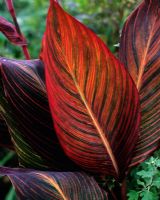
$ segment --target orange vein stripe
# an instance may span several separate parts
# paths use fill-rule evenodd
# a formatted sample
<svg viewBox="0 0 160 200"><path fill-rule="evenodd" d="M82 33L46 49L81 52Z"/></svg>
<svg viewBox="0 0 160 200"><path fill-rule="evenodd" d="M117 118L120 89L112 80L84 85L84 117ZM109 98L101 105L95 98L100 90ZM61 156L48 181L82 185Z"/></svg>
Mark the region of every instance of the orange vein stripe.
<svg viewBox="0 0 160 200"><path fill-rule="evenodd" d="M77 90L78 90L83 102L84 102L85 105L92 120L99 134L106 149L109 155L114 167L117 174L119 174L118 166L114 155L111 148L109 143L102 129L101 128L99 123L93 113L85 98L84 94L81 91L81 90L77 84L77 83L74 77L73 78L73 73L72 75L73 79L77 88Z"/></svg>
<svg viewBox="0 0 160 200"><path fill-rule="evenodd" d="M146 64L146 61L149 49L151 43L152 37L153 34L150 34L150 36L149 36L145 52L144 53L142 61L139 67L140 71L138 76L137 85L136 83L138 91L140 91L141 87L142 79ZM151 32L152 33L153 33L154 25L155 27L156 22L155 22L152 27Z"/></svg>

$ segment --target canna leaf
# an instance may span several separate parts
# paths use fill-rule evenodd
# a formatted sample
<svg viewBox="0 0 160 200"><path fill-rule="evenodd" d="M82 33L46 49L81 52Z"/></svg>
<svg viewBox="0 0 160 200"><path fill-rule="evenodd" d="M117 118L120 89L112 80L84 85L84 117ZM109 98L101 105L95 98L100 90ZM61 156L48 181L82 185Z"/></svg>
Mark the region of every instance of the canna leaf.
<svg viewBox="0 0 160 200"><path fill-rule="evenodd" d="M11 149L13 149L13 144L12 146L11 138L9 133L8 128L5 122L1 116L0 117L0 146L5 147Z"/></svg>
<svg viewBox="0 0 160 200"><path fill-rule="evenodd" d="M6 36L9 41L16 45L22 46L27 44L26 43L26 42L24 38L18 34L14 25L6 20L6 19L0 16L0 32L1 32Z"/></svg>
<svg viewBox="0 0 160 200"><path fill-rule="evenodd" d="M140 129L140 137L137 143L133 159L132 160L131 167L142 162L155 150L159 147L160 143L160 78L160 4L159 0L145 0L141 4L132 14L127 20L123 29L120 48L120 59L125 65L132 77L138 89L140 95L141 107L142 119Z"/></svg>
<svg viewBox="0 0 160 200"><path fill-rule="evenodd" d="M101 189L93 178L86 175L86 174L78 172L75 173L71 172L62 172L64 173L56 172L46 172L38 171L23 169L16 169L4 168L0 167L0 174L8 176L15 187L17 195L20 200L28 199L31 200L42 200L46 199L55 200L108 200L107 193Z"/></svg>
<svg viewBox="0 0 160 200"><path fill-rule="evenodd" d="M22 61L12 60L4 58L0 58L1 67L0 69L1 77L0 92L1 96L0 100L1 110L3 116L9 128L13 141L16 150L19 157L20 165L25 167L38 169L69 170L76 168L68 158L64 154L60 146L56 135L52 126L52 120L49 108L44 81L43 66L42 62L39 60L34 60Z"/></svg>
<svg viewBox="0 0 160 200"><path fill-rule="evenodd" d="M117 177L122 175L129 164L138 135L138 128L140 116L139 111L139 102L137 90L130 77L123 66L111 53L101 40L90 30L65 12L63 10L56 1L52 0L47 19L47 26L43 41L41 57L45 63L47 88L50 106L55 124L55 128L60 142L66 154L76 163L87 170L104 174L110 174Z"/></svg>
<svg viewBox="0 0 160 200"><path fill-rule="evenodd" d="M9 12L10 12L11 15L15 26L15 29L19 36L21 38L25 41L25 39L22 33L17 20L16 13L14 7L13 1L11 0L5 0L5 2ZM26 43L21 45L22 47L23 52L26 59L29 60L31 59L30 56L26 42L25 42Z"/></svg>

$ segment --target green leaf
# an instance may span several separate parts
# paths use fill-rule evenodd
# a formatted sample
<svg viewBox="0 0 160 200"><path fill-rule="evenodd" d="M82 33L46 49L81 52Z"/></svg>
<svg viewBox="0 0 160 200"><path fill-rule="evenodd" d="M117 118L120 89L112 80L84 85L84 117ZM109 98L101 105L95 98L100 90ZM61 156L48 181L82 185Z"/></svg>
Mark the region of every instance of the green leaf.
<svg viewBox="0 0 160 200"><path fill-rule="evenodd" d="M158 187L156 188L160 189L160 175L159 173L159 177L155 177L153 181L152 185Z"/></svg>
<svg viewBox="0 0 160 200"><path fill-rule="evenodd" d="M0 160L0 166L4 166L15 154L14 152L10 151L4 156L4 158Z"/></svg>
<svg viewBox="0 0 160 200"><path fill-rule="evenodd" d="M155 165L158 167L160 167L160 159L158 159L155 161Z"/></svg>
<svg viewBox="0 0 160 200"><path fill-rule="evenodd" d="M5 200L16 200L16 195L15 191L13 187L11 187L7 195L6 194Z"/></svg>
<svg viewBox="0 0 160 200"><path fill-rule="evenodd" d="M147 171L143 170L139 172L137 172L137 175L141 176L143 178L149 178L154 176L156 172L154 171Z"/></svg>
<svg viewBox="0 0 160 200"><path fill-rule="evenodd" d="M128 194L127 193L128 199L129 200L138 200L139 196L138 192L134 191L135 190L130 190Z"/></svg>
<svg viewBox="0 0 160 200"><path fill-rule="evenodd" d="M142 186L145 187L145 186L144 182L143 182L138 179L137 180L137 184Z"/></svg>
<svg viewBox="0 0 160 200"><path fill-rule="evenodd" d="M156 196L155 197L154 193L151 192L147 190L145 191L143 191L140 195L142 198L142 200L158 200Z"/></svg>

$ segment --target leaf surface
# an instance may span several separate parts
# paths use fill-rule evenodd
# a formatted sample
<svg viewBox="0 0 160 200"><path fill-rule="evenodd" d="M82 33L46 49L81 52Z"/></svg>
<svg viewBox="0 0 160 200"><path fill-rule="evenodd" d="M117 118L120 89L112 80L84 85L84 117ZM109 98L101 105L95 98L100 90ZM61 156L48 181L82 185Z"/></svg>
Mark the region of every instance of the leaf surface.
<svg viewBox="0 0 160 200"><path fill-rule="evenodd" d="M0 32L1 32L6 36L9 41L16 45L22 46L27 44L26 43L26 42L24 38L18 34L14 25L6 20L6 19L0 16Z"/></svg>
<svg viewBox="0 0 160 200"><path fill-rule="evenodd" d="M141 107L141 111L142 117L140 129L140 137L136 146L135 152L132 160L131 167L142 162L155 150L159 147L160 143L160 4L159 0L147 0L142 2L138 8L131 14L127 20L123 29L121 41L120 46L120 59L124 64L128 70L132 77L138 89L140 95Z"/></svg>
<svg viewBox="0 0 160 200"><path fill-rule="evenodd" d="M39 60L34 60L22 61L12 60L4 58L0 58L1 68L0 67L1 79L1 96L0 100L1 110L3 116L9 128L13 141L15 147L20 161L20 165L30 168L39 169L70 170L73 168L77 169L68 158L64 154L59 143L56 135L52 125L52 121L51 114L49 108L48 101L46 93L46 88L44 82L44 74L43 63Z"/></svg>
<svg viewBox="0 0 160 200"><path fill-rule="evenodd" d="M97 172L105 174L111 174L116 177L119 173L123 174L130 161L131 155L138 136L137 132L140 118L138 92L130 77L123 66L111 53L102 41L90 30L64 11L56 1L52 0L48 14L46 31L44 35L41 57L45 63L47 88L50 106L55 124L55 128L60 142L66 154L75 162L85 169L93 172Z"/></svg>
<svg viewBox="0 0 160 200"><path fill-rule="evenodd" d="M14 185L18 196L22 200L26 199L35 200L42 200L46 199L55 200L108 200L107 193L101 189L93 178L88 176L84 173L76 172L77 173L69 172L62 172L64 173L56 172L46 172L23 169L0 168L0 174L9 176L10 179Z"/></svg>
<svg viewBox="0 0 160 200"><path fill-rule="evenodd" d="M0 146L11 149L13 149L13 144L12 146L11 138L9 133L8 128L4 120L0 114Z"/></svg>

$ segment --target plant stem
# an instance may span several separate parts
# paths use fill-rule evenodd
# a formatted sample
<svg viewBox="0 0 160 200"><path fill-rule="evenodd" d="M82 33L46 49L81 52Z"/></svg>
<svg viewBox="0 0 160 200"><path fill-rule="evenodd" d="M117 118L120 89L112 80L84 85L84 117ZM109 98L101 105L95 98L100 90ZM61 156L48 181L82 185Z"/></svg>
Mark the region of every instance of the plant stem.
<svg viewBox="0 0 160 200"><path fill-rule="evenodd" d="M121 182L123 183L119 183L117 180L115 183L115 187L111 190L109 191L113 200L127 200L126 191L126 178Z"/></svg>
<svg viewBox="0 0 160 200"><path fill-rule="evenodd" d="M126 191L127 193L126 188L126 178L125 178L122 183L121 188L121 194L122 200L127 200Z"/></svg>
<svg viewBox="0 0 160 200"><path fill-rule="evenodd" d="M23 45L22 48L24 54L26 59L29 60L31 59L27 46L28 45Z"/></svg>
<svg viewBox="0 0 160 200"><path fill-rule="evenodd" d="M113 191L110 191L111 196L113 200L118 200L116 196Z"/></svg>
<svg viewBox="0 0 160 200"><path fill-rule="evenodd" d="M21 31L17 20L15 11L14 6L12 0L5 0L7 7L11 15L17 31L21 38L25 38L24 37ZM24 55L26 59L30 59L30 56L27 45L23 45L22 48Z"/></svg>

